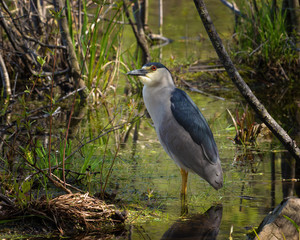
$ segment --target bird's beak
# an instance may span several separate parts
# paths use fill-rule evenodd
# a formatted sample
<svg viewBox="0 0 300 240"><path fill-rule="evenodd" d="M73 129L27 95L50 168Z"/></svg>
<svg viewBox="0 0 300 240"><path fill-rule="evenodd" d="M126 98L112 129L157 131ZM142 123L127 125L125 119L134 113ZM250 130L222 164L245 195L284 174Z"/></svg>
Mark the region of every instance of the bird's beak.
<svg viewBox="0 0 300 240"><path fill-rule="evenodd" d="M145 75L149 72L145 69L140 69L136 70L133 70L129 72L127 72L127 75L140 76L147 76Z"/></svg>

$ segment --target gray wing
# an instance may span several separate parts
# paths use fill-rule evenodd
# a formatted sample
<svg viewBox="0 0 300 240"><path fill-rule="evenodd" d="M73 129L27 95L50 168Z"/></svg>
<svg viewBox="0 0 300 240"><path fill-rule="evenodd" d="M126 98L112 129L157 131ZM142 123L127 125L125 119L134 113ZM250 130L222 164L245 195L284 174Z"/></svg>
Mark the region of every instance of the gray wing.
<svg viewBox="0 0 300 240"><path fill-rule="evenodd" d="M201 146L204 154L210 162L215 163L219 160L219 156L216 144L214 140L213 135L204 117L198 108L189 96L183 91L179 89L175 88L175 89L171 94L171 110L176 120L190 135L194 142Z"/></svg>

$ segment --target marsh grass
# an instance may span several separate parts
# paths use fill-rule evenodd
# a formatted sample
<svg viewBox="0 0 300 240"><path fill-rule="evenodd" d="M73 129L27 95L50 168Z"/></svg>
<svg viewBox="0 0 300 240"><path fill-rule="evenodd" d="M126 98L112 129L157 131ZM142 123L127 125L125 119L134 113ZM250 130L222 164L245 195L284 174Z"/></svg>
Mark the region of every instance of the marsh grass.
<svg viewBox="0 0 300 240"><path fill-rule="evenodd" d="M40 47L36 50L37 72L36 76L31 76L31 81L26 81L26 85L17 90L22 92L16 94L17 109L7 101L0 110L1 116L9 120L6 127L8 132L0 136L1 143L4 147L1 156L1 163L0 192L15 200L16 207L22 207L28 205L33 200L45 195L46 199L51 199L54 185L66 191L90 191L93 183L100 185L100 191L103 196L109 187L110 179L117 161L122 140L130 131L130 126L139 120L142 107L139 101L139 94L135 94L140 83L130 78L125 87L129 88L133 99L117 98L116 93L123 92L124 84L119 84L119 73L126 73L131 67L132 62L138 66L137 61L130 50L123 49L122 42L124 26L118 22L123 18L121 1L104 2L100 3L83 1L79 1L82 6L76 6L77 2L68 0L65 7L56 12L50 6L50 11L46 13L47 23L43 32L49 35L39 35L39 41L45 41L56 46L62 42L59 33L59 22L65 10L70 35L80 68L80 74L88 89L90 96L94 96L93 101L87 100L91 107L87 111L82 103L77 101L76 94L72 94L74 102L59 100L65 98L59 95L57 79L54 72L64 66L66 52L62 53L58 48L44 50ZM40 94L45 98L38 103L43 106L39 107L33 103L32 99L36 98L36 91L40 91L41 86L48 84L46 90ZM81 121L81 115L90 114L89 122L83 127ZM45 77L43 68L52 69L52 76ZM95 111L94 106L101 106L101 111ZM71 187L74 182L80 188ZM10 9L17 13L19 9ZM10 8L17 7L10 4ZM77 129L82 132L76 134ZM65 125L61 123L70 122Z"/></svg>
<svg viewBox="0 0 300 240"><path fill-rule="evenodd" d="M235 137L230 139L236 144L243 145L244 147L250 145L256 145L257 143L257 138L259 134L262 127L262 125L261 124L257 124L254 119L254 114L248 109L248 105L247 105L243 113L239 113L238 109L237 109L234 117L228 108L227 111L229 114L233 123L236 135Z"/></svg>
<svg viewBox="0 0 300 240"><path fill-rule="evenodd" d="M277 73L285 69L286 71L295 69L296 64L298 60L298 55L291 44L290 37L287 31L286 20L286 12L276 7L272 8L268 2L263 0L264 1L255 1L257 5L255 8L252 3L248 2L242 1L240 8L242 12L248 17L240 19L236 26L236 32L234 36L236 43L232 53L238 61L254 67L257 71L265 71L270 72L277 68Z"/></svg>

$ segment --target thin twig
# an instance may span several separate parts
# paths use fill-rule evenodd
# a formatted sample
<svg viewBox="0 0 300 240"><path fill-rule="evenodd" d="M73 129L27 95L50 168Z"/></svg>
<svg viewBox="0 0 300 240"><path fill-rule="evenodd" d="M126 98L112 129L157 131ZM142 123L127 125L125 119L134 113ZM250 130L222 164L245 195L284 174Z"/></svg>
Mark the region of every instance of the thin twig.
<svg viewBox="0 0 300 240"><path fill-rule="evenodd" d="M16 74L14 82L13 94L13 98L15 95L16 86L18 75L19 74L17 71Z"/></svg>
<svg viewBox="0 0 300 240"><path fill-rule="evenodd" d="M88 144L95 141L100 138L109 133L117 130L122 128L123 127L127 124L129 123L127 122L128 123L124 123L117 126L115 126L104 132L103 133L103 129L101 134L100 134L96 137L90 140L85 143L78 146L71 154L67 156L65 160L66 160L71 157L78 151L83 147ZM131 124L138 120L141 117L137 117L139 118L132 120L134 121L128 122Z"/></svg>
<svg viewBox="0 0 300 240"><path fill-rule="evenodd" d="M52 125L53 119L52 115L53 101L53 92L54 78L54 74L53 74L51 79L51 83L50 100L50 112L51 112L50 116L49 127L49 138L48 147L48 164L49 170L48 174L51 175L51 141ZM54 60L53 64L52 73L56 72L55 71L56 65L57 54L57 50L55 47L54 52ZM57 45L58 35L59 34L56 34L55 39L55 45Z"/></svg>
<svg viewBox="0 0 300 240"><path fill-rule="evenodd" d="M47 48L51 48L60 49L67 50L66 46L59 45L55 46L57 45L46 44L41 42L37 40L32 38L25 35L23 35L24 40L25 39L36 43L43 47Z"/></svg>
<svg viewBox="0 0 300 240"><path fill-rule="evenodd" d="M81 190L63 181L58 177L52 173L51 176L55 178L56 180L57 181L61 184L65 186L66 187L68 187L78 192L84 193L85 192ZM71 191L70 193L72 193Z"/></svg>
<svg viewBox="0 0 300 240"><path fill-rule="evenodd" d="M269 40L265 41L264 43L262 43L255 49L248 55L251 56L255 53L262 47L267 43L268 43Z"/></svg>

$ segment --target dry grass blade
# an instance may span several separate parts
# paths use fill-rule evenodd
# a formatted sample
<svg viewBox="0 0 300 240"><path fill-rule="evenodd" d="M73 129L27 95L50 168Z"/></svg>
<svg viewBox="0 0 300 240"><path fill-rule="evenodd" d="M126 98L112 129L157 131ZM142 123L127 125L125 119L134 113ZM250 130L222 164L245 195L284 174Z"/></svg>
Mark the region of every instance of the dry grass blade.
<svg viewBox="0 0 300 240"><path fill-rule="evenodd" d="M36 203L33 207L38 210L47 214L56 223L57 227L62 229L66 232L78 231L100 231L103 233L110 233L120 230L120 224L124 222L125 219L122 219L119 214L114 205L107 205L104 201L88 196L88 193L84 194L77 193L75 194L70 194L62 195L49 201L45 201Z"/></svg>
<svg viewBox="0 0 300 240"><path fill-rule="evenodd" d="M80 233L95 232L99 234L106 235L114 234L124 232L125 228L125 214L117 210L114 205L108 205L103 201L85 194L75 193L77 194L65 194L50 200L38 200L21 209L15 205L2 204L3 211L0 215L0 220L14 221L17 227L20 219L28 219L27 224L30 233L32 224L34 224L34 228L41 229L45 227L48 231L53 232L57 230L62 234L66 236L75 235ZM23 220L20 224L24 224Z"/></svg>
<svg viewBox="0 0 300 240"><path fill-rule="evenodd" d="M229 109L227 109L227 111L229 114L232 120L236 131L236 135L238 136L239 134L238 127L235 119Z"/></svg>

